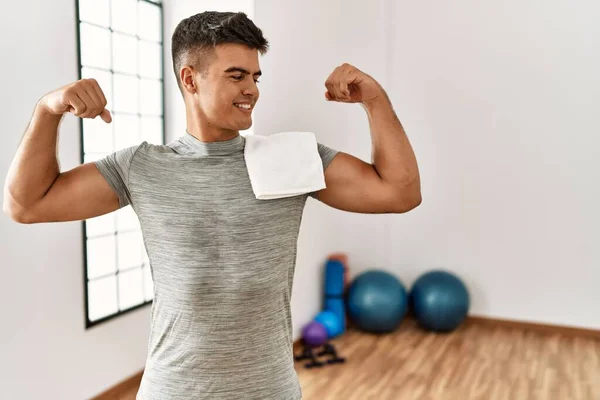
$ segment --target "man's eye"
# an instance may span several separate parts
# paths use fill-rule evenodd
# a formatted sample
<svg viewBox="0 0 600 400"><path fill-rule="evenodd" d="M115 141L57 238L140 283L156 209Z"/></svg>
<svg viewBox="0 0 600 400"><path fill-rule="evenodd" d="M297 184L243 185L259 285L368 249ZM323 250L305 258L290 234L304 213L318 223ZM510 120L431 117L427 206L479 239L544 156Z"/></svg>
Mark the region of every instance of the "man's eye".
<svg viewBox="0 0 600 400"><path fill-rule="evenodd" d="M245 77L243 75L240 75L236 76L232 76L233 79L237 81L240 81L244 79ZM259 83L259 80L258 79L254 79L255 84L256 83Z"/></svg>

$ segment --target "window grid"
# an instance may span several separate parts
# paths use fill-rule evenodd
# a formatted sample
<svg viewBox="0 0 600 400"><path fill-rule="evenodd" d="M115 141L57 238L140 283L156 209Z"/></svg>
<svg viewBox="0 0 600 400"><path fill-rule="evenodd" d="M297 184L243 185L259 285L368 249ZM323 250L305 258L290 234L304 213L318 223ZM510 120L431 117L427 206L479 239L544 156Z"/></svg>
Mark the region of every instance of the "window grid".
<svg viewBox="0 0 600 400"><path fill-rule="evenodd" d="M111 112L114 121L110 126L113 152L119 150L127 146L118 146L115 121L119 116L134 117L137 124L139 142L147 139L143 137L142 126L145 121L161 119L159 144L165 143L164 97L164 70L163 47L164 36L163 31L164 19L161 1L143 0L132 0L136 8L136 35L113 28L113 2L121 0L107 0L108 12L108 27L81 19L80 6L87 0L75 0L76 2L79 80L83 78L85 69L87 75L94 71L110 75L110 96L106 96L111 103ZM146 280L152 279L140 229L125 228L120 226L119 218L125 210L132 208L129 206L108 215L97 218L107 218L113 228L100 233L88 235L89 221L83 221L84 275L85 303L85 323L86 329L152 303L153 299L146 296L151 283ZM87 65L82 62L82 48L87 45L82 40L81 27L89 26L108 32L109 40L108 58L110 65L109 69L96 65ZM106 239L112 238L114 252L114 267L107 272L96 273L89 279L88 268L91 264L88 253L89 240ZM136 40L136 73L115 70L114 55L115 48L113 43L114 33ZM136 79L137 85L137 112L129 112L116 109L115 75ZM141 3L157 7L159 19L160 40L153 41L140 36L139 12ZM107 301L107 307L112 306L113 311L100 314L91 319L90 310L91 303L90 296L91 283L98 283L93 292L97 294L102 282L108 283L114 279L114 286L104 287L106 296L114 291L114 301ZM143 44L150 44L160 51L160 69L159 76L147 76L140 73L140 50ZM119 249L119 240L125 235L139 233L140 258L143 262L124 266L120 266L120 257L127 249ZM141 287L141 302L121 307L121 276L134 273L140 271L136 281ZM144 81L157 83L160 88L160 107L154 107L151 111L161 111L156 114L143 109L141 92ZM85 151L86 147L91 147L86 142L87 131L84 127L84 121L80 118L81 146L81 162L83 163L102 158L109 154L105 151ZM136 252L132 251L128 256Z"/></svg>
<svg viewBox="0 0 600 400"><path fill-rule="evenodd" d="M94 69L99 71L113 74L117 74L140 79L151 80L162 82L163 82L163 78L157 78L142 76L139 74L135 74L119 71L115 71L111 68L109 69L96 66L82 66L82 68ZM112 42L112 38L111 36L111 40ZM112 53L111 56L112 58Z"/></svg>
<svg viewBox="0 0 600 400"><path fill-rule="evenodd" d="M143 38L138 35L134 35L130 33L114 29L110 26L108 27L89 21L83 21L79 20L79 23L85 26L90 26L102 29L107 30L111 33L116 33L133 38L135 38L139 41L151 43L156 44L162 44L162 40L160 41L153 41ZM156 5L155 3L149 2L152 4ZM139 0L137 1L143 1Z"/></svg>

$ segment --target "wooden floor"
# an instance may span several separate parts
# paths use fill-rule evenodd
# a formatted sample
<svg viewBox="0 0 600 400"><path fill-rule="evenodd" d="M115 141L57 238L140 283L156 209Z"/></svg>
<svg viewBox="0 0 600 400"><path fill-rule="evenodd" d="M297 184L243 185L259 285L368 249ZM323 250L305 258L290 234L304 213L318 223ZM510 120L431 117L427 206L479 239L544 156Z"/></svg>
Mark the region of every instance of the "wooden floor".
<svg viewBox="0 0 600 400"><path fill-rule="evenodd" d="M365 400L369 399L420 400L468 400L472 399L493 400L600 400L600 340L589 338L579 338L558 334L550 334L509 327L493 327L471 322L451 334L424 333L411 320L407 320L396 333L380 336L351 331L333 341L340 355L347 358L346 364L330 365L316 369L304 369L303 361L296 364L305 400ZM135 389L128 394L116 397L120 400L135 400Z"/></svg>
<svg viewBox="0 0 600 400"><path fill-rule="evenodd" d="M375 399L464 400L468 399L503 400L537 399L550 400L600 400L600 341L589 338L576 338L555 334L547 334L506 327L491 327L473 322L450 334L424 333L411 321L406 321L396 333L384 336L368 335L352 331L335 341L340 355L349 358L346 364L323 367L319 370L308 370L297 365L305 399L348 399Z"/></svg>

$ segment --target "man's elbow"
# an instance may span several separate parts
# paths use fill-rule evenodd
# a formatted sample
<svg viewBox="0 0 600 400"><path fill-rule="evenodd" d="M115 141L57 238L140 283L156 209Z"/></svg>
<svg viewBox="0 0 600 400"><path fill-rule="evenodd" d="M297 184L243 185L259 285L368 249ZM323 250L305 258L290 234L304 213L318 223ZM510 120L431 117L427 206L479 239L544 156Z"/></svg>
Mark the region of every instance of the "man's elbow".
<svg viewBox="0 0 600 400"><path fill-rule="evenodd" d="M422 196L419 183L412 183L414 184L407 185L403 187L399 190L394 198L391 213L405 213L410 211L418 207L422 202Z"/></svg>
<svg viewBox="0 0 600 400"><path fill-rule="evenodd" d="M402 198L397 202L397 206L396 213L405 213L410 211L418 207L422 202L422 197L419 191L419 193L409 195Z"/></svg>
<svg viewBox="0 0 600 400"><path fill-rule="evenodd" d="M11 220L20 224L32 224L36 222L25 213L13 211L9 209L3 208L3 210L4 214L8 216Z"/></svg>
<svg viewBox="0 0 600 400"><path fill-rule="evenodd" d="M5 195L2 208L4 214L14 221L21 224L32 224L36 222L32 217L31 213L27 212L28 211L16 203L11 201L7 199Z"/></svg>

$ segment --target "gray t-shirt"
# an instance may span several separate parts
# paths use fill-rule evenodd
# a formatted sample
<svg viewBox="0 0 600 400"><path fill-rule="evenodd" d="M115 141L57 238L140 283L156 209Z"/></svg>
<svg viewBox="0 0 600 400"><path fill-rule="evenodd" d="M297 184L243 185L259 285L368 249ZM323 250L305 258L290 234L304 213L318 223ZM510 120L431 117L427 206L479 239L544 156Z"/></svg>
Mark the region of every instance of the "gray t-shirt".
<svg viewBox="0 0 600 400"><path fill-rule="evenodd" d="M152 323L145 370L137 398L145 400L236 399L261 399L289 400L302 398L300 385L294 368L290 303L300 222L307 197L313 193L275 200L257 200L252 190L244 158L245 138L241 135L228 141L204 143L188 133L169 145L142 144L118 151L95 163L118 196L121 207L131 205L139 218L154 284L154 300L152 306ZM318 150L325 169L338 152L318 143Z"/></svg>

